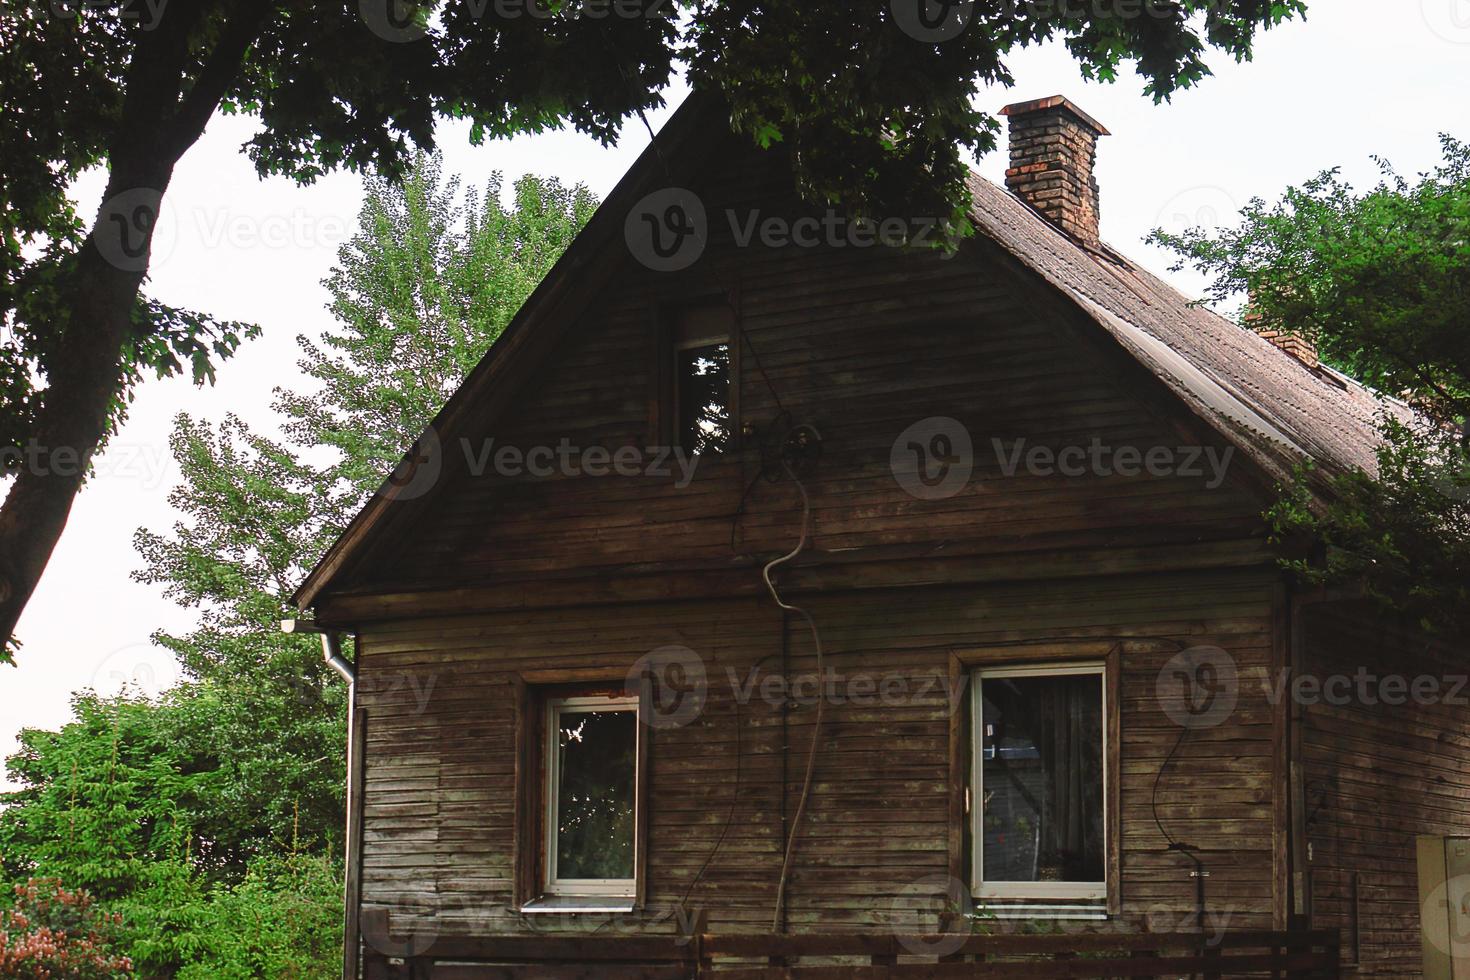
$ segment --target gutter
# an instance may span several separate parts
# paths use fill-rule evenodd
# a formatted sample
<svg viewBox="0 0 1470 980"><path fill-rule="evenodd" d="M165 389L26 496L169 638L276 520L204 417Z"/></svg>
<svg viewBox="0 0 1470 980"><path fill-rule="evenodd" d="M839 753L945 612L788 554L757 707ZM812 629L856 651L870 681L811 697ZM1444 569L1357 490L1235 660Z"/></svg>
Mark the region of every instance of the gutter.
<svg viewBox="0 0 1470 980"><path fill-rule="evenodd" d="M341 654L341 631L325 628L310 620L286 619L281 621L281 632L288 634L317 634L321 635L324 661L336 671L350 686L355 684L356 675L355 666Z"/></svg>
<svg viewBox="0 0 1470 980"><path fill-rule="evenodd" d="M324 659L350 686L355 685L356 675L355 666L341 655L341 634L336 631L326 631L321 633Z"/></svg>
<svg viewBox="0 0 1470 980"><path fill-rule="evenodd" d="M346 760L346 826L344 856L344 891L343 900L344 944L342 974L343 980L357 980L359 973L359 921L361 852L362 848L361 803L365 713L356 704L356 667L342 653L342 631L323 627L311 620L286 619L281 621L282 633L297 635L314 633L320 635L324 662L345 681L348 687L348 706Z"/></svg>

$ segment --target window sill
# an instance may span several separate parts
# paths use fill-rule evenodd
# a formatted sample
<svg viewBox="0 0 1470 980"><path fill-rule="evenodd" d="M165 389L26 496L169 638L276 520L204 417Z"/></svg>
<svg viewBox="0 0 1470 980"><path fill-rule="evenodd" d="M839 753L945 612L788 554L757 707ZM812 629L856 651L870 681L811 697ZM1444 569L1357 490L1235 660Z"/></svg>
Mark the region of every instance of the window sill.
<svg viewBox="0 0 1470 980"><path fill-rule="evenodd" d="M588 896L541 896L521 906L518 910L521 914L584 914L591 913L604 914L633 912L635 901L631 898Z"/></svg>
<svg viewBox="0 0 1470 980"><path fill-rule="evenodd" d="M1001 902L979 900L970 918L978 920L1061 920L1106 921L1109 917L1106 905L1087 902Z"/></svg>

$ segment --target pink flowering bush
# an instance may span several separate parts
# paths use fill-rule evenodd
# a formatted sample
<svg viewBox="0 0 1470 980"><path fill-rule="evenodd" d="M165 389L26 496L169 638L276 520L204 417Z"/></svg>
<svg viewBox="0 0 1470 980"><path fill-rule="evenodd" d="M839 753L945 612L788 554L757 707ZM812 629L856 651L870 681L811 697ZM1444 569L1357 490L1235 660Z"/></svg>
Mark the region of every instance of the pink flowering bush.
<svg viewBox="0 0 1470 980"><path fill-rule="evenodd" d="M117 980L134 976L130 958L110 951L110 933L118 924L118 917L96 911L92 897L85 890L67 890L55 879L33 879L16 887L13 907L0 913L0 978L19 980Z"/></svg>

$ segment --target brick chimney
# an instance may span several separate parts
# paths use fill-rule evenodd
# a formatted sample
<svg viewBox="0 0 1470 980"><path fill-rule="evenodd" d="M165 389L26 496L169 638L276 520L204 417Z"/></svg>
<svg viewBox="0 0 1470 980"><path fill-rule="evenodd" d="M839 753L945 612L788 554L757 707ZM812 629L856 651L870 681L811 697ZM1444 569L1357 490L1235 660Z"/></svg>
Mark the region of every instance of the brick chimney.
<svg viewBox="0 0 1470 980"><path fill-rule="evenodd" d="M1267 319L1256 307L1253 293L1248 299L1243 317L1245 326L1277 347L1291 355L1309 368L1316 368L1320 362L1315 345L1303 335L1290 329L1283 329L1271 323Z"/></svg>
<svg viewBox="0 0 1470 980"><path fill-rule="evenodd" d="M1110 135L1104 127L1063 96L1054 96L1007 106L1000 111L1009 118L1010 146L1010 165L1006 173L1006 186L1061 230L1091 249L1099 247L1099 189L1093 175L1098 137Z"/></svg>
<svg viewBox="0 0 1470 980"><path fill-rule="evenodd" d="M1299 334L1266 328L1255 330L1259 335L1298 360L1310 368L1316 368L1320 362L1315 346Z"/></svg>

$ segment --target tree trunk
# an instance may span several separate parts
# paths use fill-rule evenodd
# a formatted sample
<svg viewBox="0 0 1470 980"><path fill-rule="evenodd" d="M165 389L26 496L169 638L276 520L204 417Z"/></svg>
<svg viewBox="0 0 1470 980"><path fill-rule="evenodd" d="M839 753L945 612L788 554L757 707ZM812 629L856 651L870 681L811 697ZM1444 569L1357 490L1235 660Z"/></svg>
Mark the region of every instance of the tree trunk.
<svg viewBox="0 0 1470 980"><path fill-rule="evenodd" d="M92 232L77 258L69 303L58 314L63 318L60 350L47 368L47 378L32 442L37 451L25 453L17 478L0 509L0 664L9 659L17 624L63 530L91 458L104 437L114 399L124 395L122 352L147 269L154 225L175 164L198 139L238 73L251 43L275 9L267 0L200 0L186 5L172 5L155 29L144 33L131 57L123 89L123 105L109 153L110 176ZM212 17L221 17L217 39L185 92L191 37Z"/></svg>
<svg viewBox="0 0 1470 980"><path fill-rule="evenodd" d="M0 509L0 636L13 646L16 625L46 566L68 518L75 494L80 490L90 459L105 435L113 399L121 397L122 351L146 269L157 207L171 177L174 159L114 164L92 234L78 256L70 300L60 315L65 316L61 349L50 365L34 436L11 489Z"/></svg>

